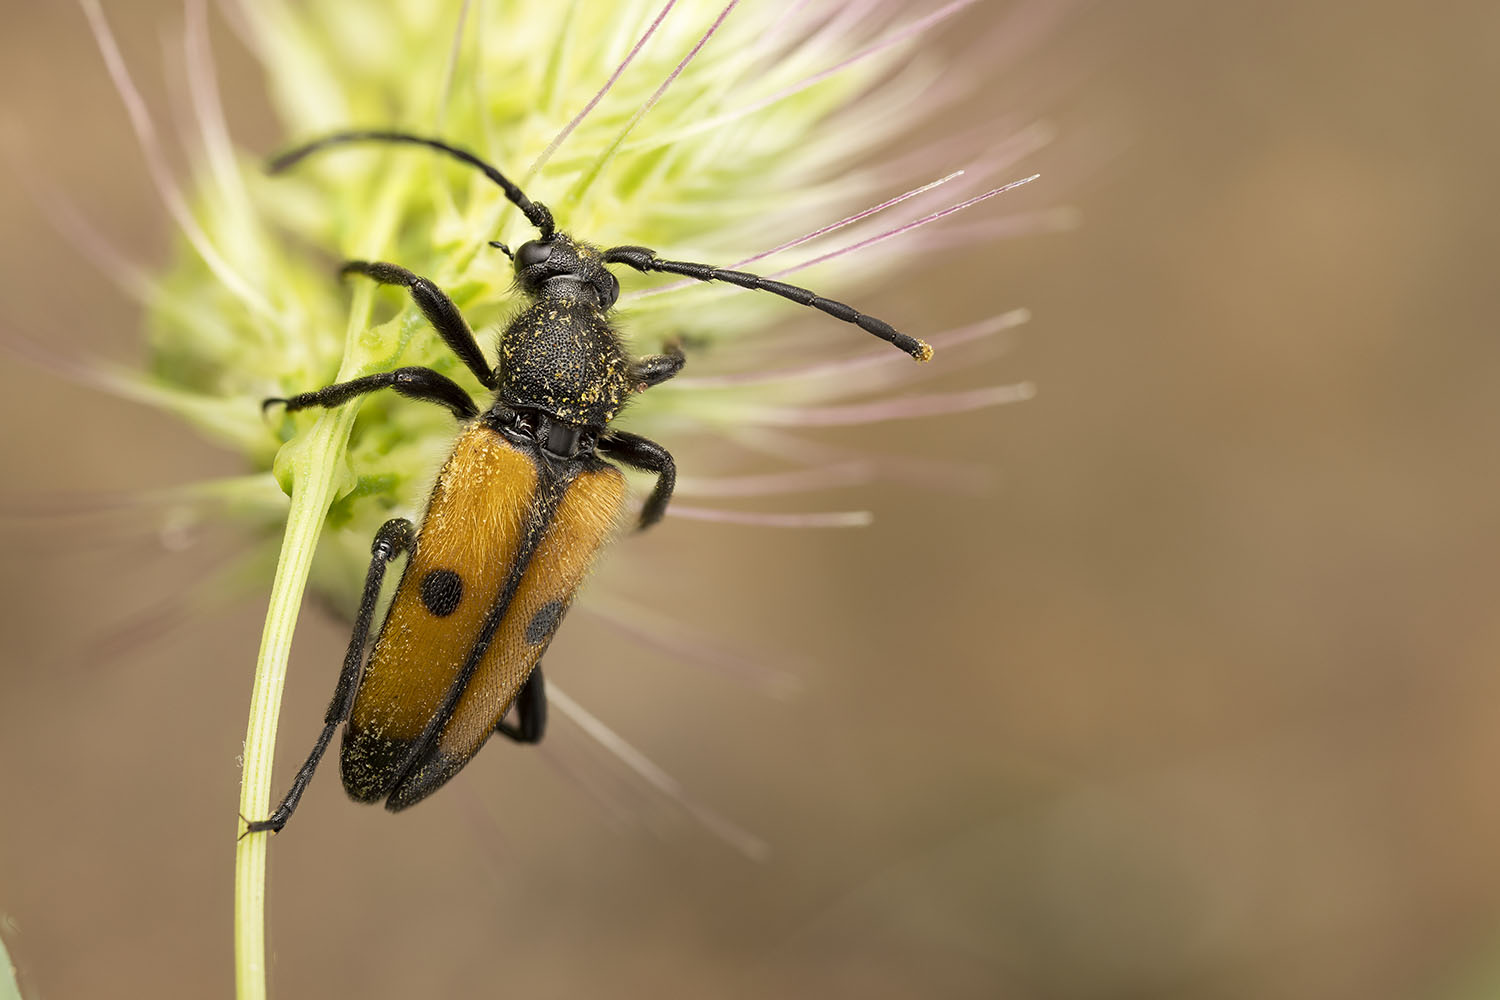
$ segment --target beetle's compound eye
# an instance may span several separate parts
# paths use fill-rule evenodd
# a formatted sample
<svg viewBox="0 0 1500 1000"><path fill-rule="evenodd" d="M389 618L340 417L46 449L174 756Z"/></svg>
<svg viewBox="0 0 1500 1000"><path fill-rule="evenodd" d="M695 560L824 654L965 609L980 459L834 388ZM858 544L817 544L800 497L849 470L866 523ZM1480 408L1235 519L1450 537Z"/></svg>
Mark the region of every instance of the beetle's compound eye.
<svg viewBox="0 0 1500 1000"><path fill-rule="evenodd" d="M602 269L603 279L596 283L595 287L600 297L600 308L606 311L613 307L620 294L620 286L618 280L611 272Z"/></svg>
<svg viewBox="0 0 1500 1000"><path fill-rule="evenodd" d="M551 242L537 241L528 241L520 246L515 253L514 258L515 266L518 273L534 266L545 263L552 254L553 246Z"/></svg>

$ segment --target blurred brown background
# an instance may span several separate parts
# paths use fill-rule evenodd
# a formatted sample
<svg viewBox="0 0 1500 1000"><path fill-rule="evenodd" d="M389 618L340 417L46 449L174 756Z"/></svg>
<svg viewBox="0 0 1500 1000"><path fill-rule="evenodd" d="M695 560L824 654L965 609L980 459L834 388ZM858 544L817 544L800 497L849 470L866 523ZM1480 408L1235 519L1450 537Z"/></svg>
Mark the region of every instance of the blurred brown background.
<svg viewBox="0 0 1500 1000"><path fill-rule="evenodd" d="M637 596L754 650L795 650L801 695L780 702L579 619L553 647L551 675L712 806L771 842L767 864L744 861L558 721L544 753L491 749L444 795L397 819L345 802L328 766L271 856L272 988L277 996L1133 997L1460 998L1500 995L1500 627L1493 613L1497 587L1495 240L1499 7L1486 3L1165 1L1085 6L992 87L1000 104L1049 116L1065 139L1037 160L1043 203L1077 205L1080 231L1001 244L982 288L953 268L869 304L877 315L927 316L930 330L1020 304L1037 316L995 378L1035 380L1041 395L1023 406L893 429L893 447L992 464L1003 483L985 497L888 487L811 498L809 508L870 507L878 523L864 532L780 532L676 522L602 571L632 574ZM269 573L201 606L183 598L241 542L230 529L205 525L182 551L106 522L30 516L45 500L234 473L238 463L167 418L82 389L7 357L1 406L8 503L0 580L0 926L32 998L225 995L231 991L231 836L244 717ZM0 118L7 145L145 261L161 260L169 226L77 8L4 0ZM140 316L63 242L11 180L0 192L0 291L5 334L130 362ZM297 635L278 759L285 776L314 733L347 635L338 621L310 612ZM109 10L128 57L164 119L161 34L181 17L177 3L151 0ZM217 44L229 94L254 94L251 63L222 31ZM236 138L264 149L278 138L264 107L235 106ZM892 613L894 588L916 599L921 616Z"/></svg>

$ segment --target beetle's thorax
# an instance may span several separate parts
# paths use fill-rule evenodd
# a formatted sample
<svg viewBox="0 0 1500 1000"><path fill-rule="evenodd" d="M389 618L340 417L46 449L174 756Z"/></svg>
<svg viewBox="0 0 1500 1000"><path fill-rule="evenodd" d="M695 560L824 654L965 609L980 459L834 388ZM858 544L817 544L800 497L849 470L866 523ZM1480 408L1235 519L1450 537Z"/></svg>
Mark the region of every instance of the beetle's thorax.
<svg viewBox="0 0 1500 1000"><path fill-rule="evenodd" d="M605 314L588 295L568 295L569 284L555 279L548 286L547 293L518 314L501 334L498 401L509 406L534 409L579 427L602 427L616 416L632 390L629 360Z"/></svg>

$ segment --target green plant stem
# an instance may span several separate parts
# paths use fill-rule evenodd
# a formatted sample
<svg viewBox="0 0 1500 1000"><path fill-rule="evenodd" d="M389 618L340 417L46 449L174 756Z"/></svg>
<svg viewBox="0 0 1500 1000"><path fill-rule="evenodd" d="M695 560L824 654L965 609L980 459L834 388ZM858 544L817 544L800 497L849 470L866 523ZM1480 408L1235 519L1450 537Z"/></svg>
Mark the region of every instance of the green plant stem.
<svg viewBox="0 0 1500 1000"><path fill-rule="evenodd" d="M291 503L257 661L245 743L235 864L234 922L236 995L239 1000L266 1000L265 900L269 832L246 835L244 819L269 815L275 740L292 638L317 545L342 472L349 436L359 407L356 401L321 414L310 430L284 445L290 467L277 471L291 476ZM354 244L366 259L376 259L395 229L409 175L409 168L390 171L378 197L369 206L365 236ZM374 296L374 283L360 283L353 292L341 366L335 381L345 381L362 373L370 359L370 344L365 342Z"/></svg>
<svg viewBox="0 0 1500 1000"><path fill-rule="evenodd" d="M291 641L319 536L334 496L338 462L358 408L349 406L322 415L301 445L294 467L295 476L287 522L256 667L245 745L240 806L241 816L259 818L269 814L275 739ZM236 845L235 890L236 995L242 1000L261 1000L266 996L265 929L265 879L269 833L242 835Z"/></svg>

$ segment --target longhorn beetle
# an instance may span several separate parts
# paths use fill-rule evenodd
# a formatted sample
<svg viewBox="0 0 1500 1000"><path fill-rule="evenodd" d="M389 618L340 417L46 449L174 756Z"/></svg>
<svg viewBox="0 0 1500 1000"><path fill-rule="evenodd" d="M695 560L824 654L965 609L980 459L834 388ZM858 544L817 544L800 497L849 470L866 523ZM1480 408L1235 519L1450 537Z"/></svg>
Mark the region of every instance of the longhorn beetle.
<svg viewBox="0 0 1500 1000"><path fill-rule="evenodd" d="M660 520L673 493L676 465L661 444L608 426L631 396L674 377L685 365L681 348L632 360L608 316L620 293L609 264L768 291L855 325L924 362L932 357L930 346L844 304L790 284L698 263L664 260L643 246L594 247L557 230L552 214L479 156L440 140L394 131L366 130L334 133L285 152L268 165L275 174L328 147L355 142L410 144L434 150L483 171L539 232L512 251L492 241L513 263L519 288L531 301L500 333L498 363L491 368L455 303L429 280L393 263L348 261L341 271L405 288L440 338L493 396L482 411L461 386L429 367L405 367L266 402L292 410L336 406L383 388L448 409L465 427L432 490L420 530L404 518L391 519L378 530L354 627L321 734L271 817L248 822L246 833L281 830L295 809L336 729L347 721L340 754L343 783L350 798L401 810L428 796L455 775L496 731L520 743L538 743L546 725L546 699L540 661L589 565L620 523L626 500L625 476L609 460L657 476L638 519L640 530ZM365 646L387 565L403 553L410 557L363 671ZM517 722L505 721L514 704Z"/></svg>

